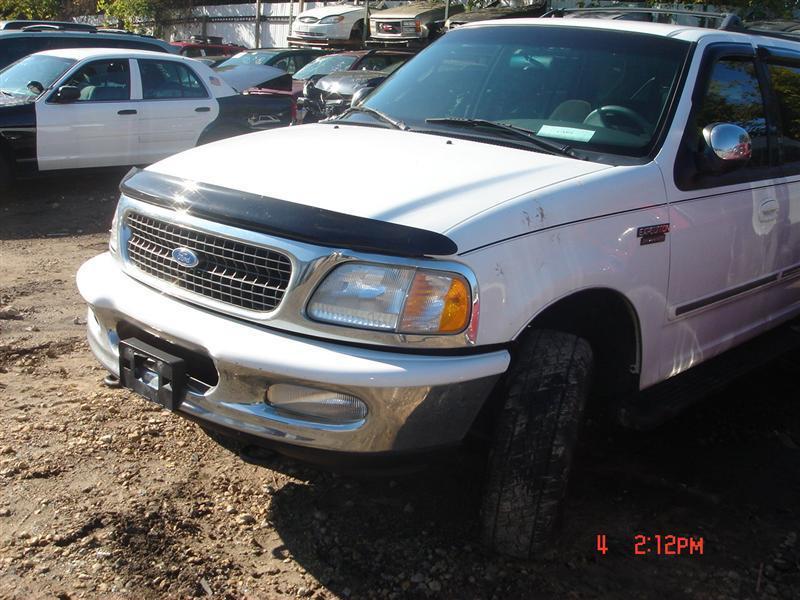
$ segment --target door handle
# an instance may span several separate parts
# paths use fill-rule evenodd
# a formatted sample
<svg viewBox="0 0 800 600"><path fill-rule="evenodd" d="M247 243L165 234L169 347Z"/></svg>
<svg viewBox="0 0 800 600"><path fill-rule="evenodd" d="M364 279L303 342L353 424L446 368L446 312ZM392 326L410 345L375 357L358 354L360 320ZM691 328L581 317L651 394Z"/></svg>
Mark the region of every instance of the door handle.
<svg viewBox="0 0 800 600"><path fill-rule="evenodd" d="M210 112L210 107L204 107L206 106L202 107L199 107L195 108L195 112Z"/></svg>
<svg viewBox="0 0 800 600"><path fill-rule="evenodd" d="M137 114L137 110L133 109L122 109L124 110L120 110L116 113L119 115L133 115Z"/></svg>
<svg viewBox="0 0 800 600"><path fill-rule="evenodd" d="M759 208L759 221L763 223L769 222L777 220L779 206L777 200L771 199L763 202Z"/></svg>

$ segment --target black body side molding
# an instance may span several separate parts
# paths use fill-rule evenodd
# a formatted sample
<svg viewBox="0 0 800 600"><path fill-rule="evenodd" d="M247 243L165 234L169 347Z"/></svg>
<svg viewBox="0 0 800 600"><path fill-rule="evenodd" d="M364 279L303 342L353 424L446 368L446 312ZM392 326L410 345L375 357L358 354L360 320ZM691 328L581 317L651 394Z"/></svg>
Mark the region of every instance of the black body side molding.
<svg viewBox="0 0 800 600"><path fill-rule="evenodd" d="M250 230L327 247L347 249L406 257L445 256L456 254L458 250L456 243L445 235L417 228L335 212L305 205L142 170L134 169L122 180L120 191L129 197L168 208L181 210L195 216Z"/></svg>

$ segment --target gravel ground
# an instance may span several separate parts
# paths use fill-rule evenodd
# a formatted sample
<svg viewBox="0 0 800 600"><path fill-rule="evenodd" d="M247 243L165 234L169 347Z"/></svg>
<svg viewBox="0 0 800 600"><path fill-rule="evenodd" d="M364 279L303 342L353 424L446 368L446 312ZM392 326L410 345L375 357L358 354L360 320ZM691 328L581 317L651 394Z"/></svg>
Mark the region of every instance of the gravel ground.
<svg viewBox="0 0 800 600"><path fill-rule="evenodd" d="M0 412L5 423L0 430L0 598L158 597L275 598L799 598L800 411L797 388L800 354L789 355L746 377L670 424L646 435L588 428L560 541L536 562L508 560L485 553L475 541L483 461L479 451L467 451L413 475L357 478L316 471L277 457L255 467L214 443L196 426L125 391L102 387L103 372L93 359L84 340L85 310L73 282L80 262L104 250L120 172L28 181L0 199ZM704 554L676 556L633 555L635 534L702 536ZM596 551L597 534L607 535L608 553Z"/></svg>

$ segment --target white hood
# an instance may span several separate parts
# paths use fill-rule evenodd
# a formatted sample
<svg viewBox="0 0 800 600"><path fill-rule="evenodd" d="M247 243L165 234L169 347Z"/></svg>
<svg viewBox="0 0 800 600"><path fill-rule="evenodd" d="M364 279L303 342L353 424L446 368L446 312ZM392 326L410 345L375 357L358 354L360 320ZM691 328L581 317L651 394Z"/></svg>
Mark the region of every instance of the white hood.
<svg viewBox="0 0 800 600"><path fill-rule="evenodd" d="M296 18L305 17L313 17L319 19L329 16L336 15L341 15L356 11L364 12L364 7L362 6L335 4L334 5L324 6L306 10L299 14ZM373 8L369 11L372 12Z"/></svg>
<svg viewBox="0 0 800 600"><path fill-rule="evenodd" d="M183 152L150 166L147 170L348 214L406 225L443 233L470 217L515 197L573 178L608 168L604 165L534 152L442 136L354 125L313 124L284 128L232 138ZM475 240L454 239L460 248L470 247Z"/></svg>

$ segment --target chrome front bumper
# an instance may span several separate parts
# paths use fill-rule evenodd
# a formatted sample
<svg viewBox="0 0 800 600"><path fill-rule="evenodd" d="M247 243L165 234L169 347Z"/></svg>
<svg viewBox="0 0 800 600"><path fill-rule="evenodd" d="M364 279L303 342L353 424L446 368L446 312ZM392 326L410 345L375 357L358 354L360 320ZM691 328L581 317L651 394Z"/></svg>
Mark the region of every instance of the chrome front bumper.
<svg viewBox="0 0 800 600"><path fill-rule="evenodd" d="M171 343L212 358L220 379L214 387L196 386L188 390L178 410L192 417L260 438L310 448L357 453L401 452L431 449L461 442L497 379L508 368L509 354L505 351L459 356L418 355L360 348L288 335L201 309L165 295L127 276L110 254L103 254L82 265L77 277L78 289L89 305L88 339L95 356L111 373L118 374L117 324L123 321ZM368 405L368 417L354 424L326 424L278 414L264 399L267 386L278 382L322 388L356 396Z"/></svg>

